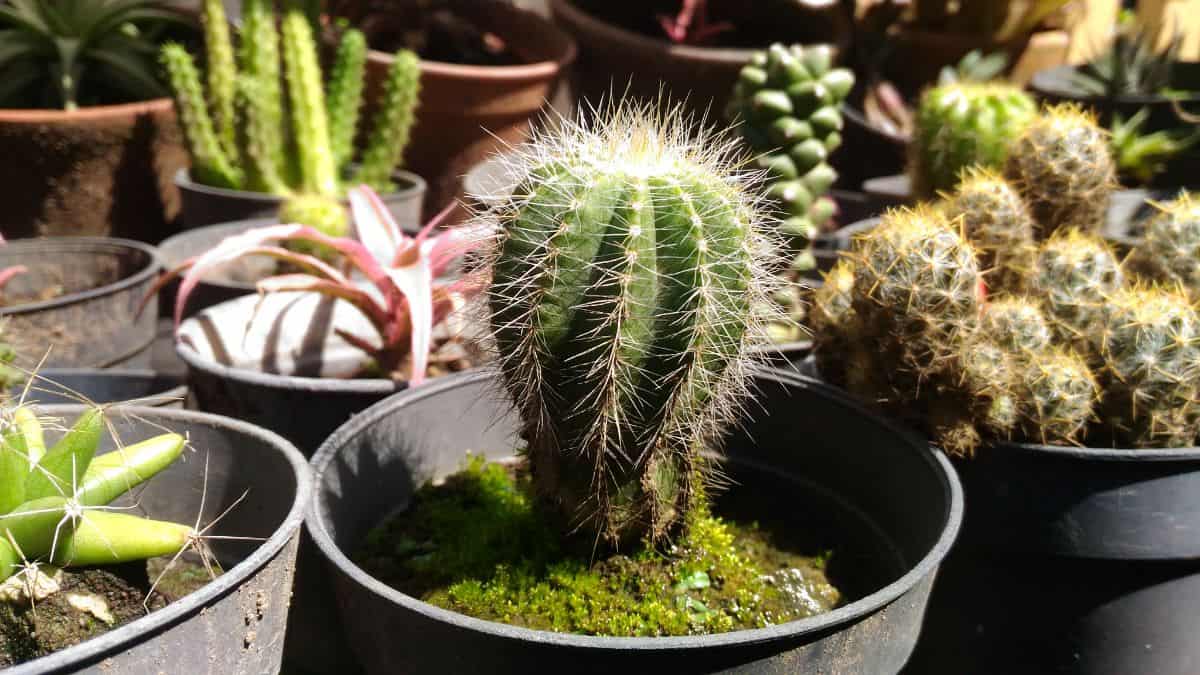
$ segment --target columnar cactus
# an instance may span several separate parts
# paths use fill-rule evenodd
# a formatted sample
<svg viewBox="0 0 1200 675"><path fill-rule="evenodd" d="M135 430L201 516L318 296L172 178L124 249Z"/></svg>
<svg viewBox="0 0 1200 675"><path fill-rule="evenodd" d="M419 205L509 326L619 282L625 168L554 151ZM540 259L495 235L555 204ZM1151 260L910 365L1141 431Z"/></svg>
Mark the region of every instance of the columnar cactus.
<svg viewBox="0 0 1200 675"><path fill-rule="evenodd" d="M1024 130L1036 115L1037 107L1031 98L1017 87L1005 84L956 82L938 86L924 92L917 110L913 141L910 147L910 173L914 194L921 198L933 197L938 191L949 191L955 187L963 170L973 166L998 169L1004 165L1009 146Z"/></svg>
<svg viewBox="0 0 1200 675"><path fill-rule="evenodd" d="M614 546L638 540L660 543L676 529L701 490L703 441L732 414L743 391L748 342L762 325L756 309L767 306L772 256L755 199L729 167L730 146L709 138L689 139L684 123L649 112L623 109L593 127L572 127L538 138L524 153L517 171L526 178L497 211L500 223L488 300L503 379L520 412L534 487L563 517L568 528L585 531Z"/></svg>
<svg viewBox="0 0 1200 675"><path fill-rule="evenodd" d="M1105 305L1108 297L1120 288L1123 282L1123 273L1110 248L1099 238L1072 229L1048 239L1039 250L1031 283L1036 295L1041 298L1044 312L1061 340L1086 352L1091 350L1089 343L1102 334Z"/></svg>
<svg viewBox="0 0 1200 675"><path fill-rule="evenodd" d="M980 262L985 273L989 290L1021 292L1032 269L1036 250L1033 221L1019 194L1003 179L990 170L972 169L965 173L957 189L944 204L943 213L951 219L960 219L964 234L980 252Z"/></svg>
<svg viewBox="0 0 1200 675"><path fill-rule="evenodd" d="M1043 239L1060 229L1076 228L1095 233L1103 225L1111 193L1116 183L1114 166L1105 132L1097 125L1092 114L1083 112L1076 106L1064 104L1049 109L1033 121L1011 147L1005 167L1005 176L1020 192L1030 209L1038 228L1038 239Z"/></svg>
<svg viewBox="0 0 1200 675"><path fill-rule="evenodd" d="M1189 447L1193 445L1200 427L1200 320L1187 298L1178 293L1157 288L1138 287L1121 290L1109 299L1101 352L1104 360L1104 417L1119 442L1135 447Z"/></svg>
<svg viewBox="0 0 1200 675"><path fill-rule="evenodd" d="M1194 298L1200 298L1200 202L1184 192L1175 200L1159 207L1159 213L1147 223L1143 237L1132 253L1131 260L1137 271L1154 280L1178 285L1186 290Z"/></svg>
<svg viewBox="0 0 1200 675"><path fill-rule="evenodd" d="M740 74L728 112L730 118L741 121L739 132L755 152L762 153L757 163L768 174L768 193L778 208L784 234L794 240L791 246L798 254L792 265L801 270L811 269L814 263L808 244L835 213L835 204L826 194L838 176L827 162L828 154L840 145L843 122L839 108L854 83L852 71L842 68L832 68L833 51L827 46L786 46L776 43L766 51L755 54Z"/></svg>
<svg viewBox="0 0 1200 675"><path fill-rule="evenodd" d="M161 56L176 96L181 121L192 158L192 178L204 184L287 196L296 193L341 197L350 185L366 182L383 193L392 190L391 175L400 162L410 134L419 84L418 60L408 51L398 53L364 151L360 171L351 178L349 168L354 158L353 145L364 77L366 41L361 32L349 29L337 51L327 101L311 21L299 5L290 3L278 30L271 2L248 0L243 5L243 26L236 65L221 1L204 0L208 73L208 100L191 56L178 45L165 45ZM281 80L287 84L286 114Z"/></svg>

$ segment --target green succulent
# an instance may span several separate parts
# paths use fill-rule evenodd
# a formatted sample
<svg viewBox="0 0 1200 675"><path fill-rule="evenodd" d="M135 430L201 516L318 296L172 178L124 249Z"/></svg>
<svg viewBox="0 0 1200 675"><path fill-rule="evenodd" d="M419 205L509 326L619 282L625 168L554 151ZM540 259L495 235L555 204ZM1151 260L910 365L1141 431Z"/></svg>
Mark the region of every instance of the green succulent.
<svg viewBox="0 0 1200 675"><path fill-rule="evenodd" d="M1172 79L1172 70L1183 44L1182 34L1173 35L1165 49L1156 46L1157 36L1133 22L1117 32L1109 49L1096 59L1078 68L1073 77L1073 84L1086 94L1106 97L1159 95L1170 87Z"/></svg>

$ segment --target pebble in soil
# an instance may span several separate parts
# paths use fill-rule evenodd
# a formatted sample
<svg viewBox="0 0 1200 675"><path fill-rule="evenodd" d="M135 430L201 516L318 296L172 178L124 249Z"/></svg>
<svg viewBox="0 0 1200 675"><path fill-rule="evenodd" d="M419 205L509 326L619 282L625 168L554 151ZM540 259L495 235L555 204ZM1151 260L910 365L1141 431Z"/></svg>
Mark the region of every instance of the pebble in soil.
<svg viewBox="0 0 1200 675"><path fill-rule="evenodd" d="M144 562L93 568L63 569L43 565L37 579L37 589L32 599L23 572L0 585L0 668L16 665L80 643L121 626L186 595L208 583L213 577L203 565L179 559L167 569L168 558L156 558ZM158 583L145 605L150 585L156 578Z"/></svg>
<svg viewBox="0 0 1200 675"><path fill-rule="evenodd" d="M437 606L471 616L536 629L605 636L657 636L707 634L762 627L811 616L837 607L843 596L825 575L829 553L811 557L775 547L772 535L754 523L730 522L706 513L696 514L681 539L669 551L641 550L592 560L590 543L564 541L534 503L525 471L474 457L463 471L418 489L408 507L370 532L355 560L372 575L395 588Z"/></svg>

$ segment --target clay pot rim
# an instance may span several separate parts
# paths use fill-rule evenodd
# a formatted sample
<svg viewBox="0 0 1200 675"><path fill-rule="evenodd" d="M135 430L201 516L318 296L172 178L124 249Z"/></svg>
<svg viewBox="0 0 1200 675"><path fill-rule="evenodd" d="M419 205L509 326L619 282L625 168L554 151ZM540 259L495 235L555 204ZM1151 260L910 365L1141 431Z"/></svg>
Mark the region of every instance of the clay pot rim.
<svg viewBox="0 0 1200 675"><path fill-rule="evenodd" d="M564 48L553 58L515 65L470 65L420 59L419 65L422 74L443 77L490 81L529 80L535 81L553 78L572 64L577 59L578 49L573 37L551 21L531 11L522 8L497 5L500 10L524 17L540 25L544 34L555 35ZM383 50L369 49L367 59L390 65L394 58L392 54Z"/></svg>
<svg viewBox="0 0 1200 675"><path fill-rule="evenodd" d="M170 96L143 101L120 104L89 106L70 111L58 109L44 109L34 108L28 109L16 108L12 109L0 108L0 122L37 124L60 123L83 121L169 112L174 106L174 101Z"/></svg>
<svg viewBox="0 0 1200 675"><path fill-rule="evenodd" d="M732 66L743 66L755 52L761 51L761 48L716 47L701 47L686 45L677 45L665 40L656 39L614 25L595 17L574 5L571 0L549 0L551 11L556 18L560 17L594 35L607 41L631 43L635 49L655 52L659 57L712 63L716 62ZM849 37L842 31L835 40L810 43L831 45L840 53L844 51Z"/></svg>

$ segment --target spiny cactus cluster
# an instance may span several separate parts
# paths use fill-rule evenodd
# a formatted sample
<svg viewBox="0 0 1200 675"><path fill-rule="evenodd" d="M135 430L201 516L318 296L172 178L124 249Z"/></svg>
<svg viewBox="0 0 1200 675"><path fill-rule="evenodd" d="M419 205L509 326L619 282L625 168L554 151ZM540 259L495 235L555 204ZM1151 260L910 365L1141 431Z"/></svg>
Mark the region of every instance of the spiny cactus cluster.
<svg viewBox="0 0 1200 675"><path fill-rule="evenodd" d="M1124 274L1111 249L1098 237L1072 229L1052 237L1040 247L1030 284L1035 294L1041 298L1043 309L1050 320L1059 340L1086 350L1089 342L1100 333L1107 301L1124 283Z"/></svg>
<svg viewBox="0 0 1200 675"><path fill-rule="evenodd" d="M538 493L561 514L568 530L585 532L614 547L639 540L657 544L671 536L703 494L703 442L734 414L744 389L748 346L761 333L772 277L773 250L763 230L764 217L744 178L732 171L733 144L720 138L689 136L688 121L653 111L626 108L610 111L594 126L573 126L541 136L523 151L513 171L524 178L507 202L492 211L499 233L488 300L504 383L520 411L533 483Z"/></svg>
<svg viewBox="0 0 1200 675"><path fill-rule="evenodd" d="M759 153L758 166L768 174L768 193L782 221L782 232L791 240L789 246L795 255L792 265L799 272L815 267L809 243L835 214L835 204L827 194L838 175L827 161L828 155L840 145L843 122L839 107L855 83L853 74L849 69L832 67L833 51L829 46L774 45L764 52L756 53L742 70L727 113L731 120L740 121L739 132L754 152Z"/></svg>
<svg viewBox="0 0 1200 675"><path fill-rule="evenodd" d="M1142 239L1134 249L1131 256L1131 264L1137 272L1155 281L1180 286L1195 300L1200 300L1200 201L1185 191L1175 200L1158 206L1159 213L1146 224Z"/></svg>
<svg viewBox="0 0 1200 675"><path fill-rule="evenodd" d="M956 185L964 169L974 166L992 169L1003 168L1010 146L1022 133L1036 115L1037 107L1031 98L1018 87L996 83L953 82L932 88L924 92L917 110L913 140L910 146L909 171L914 193L918 198L930 198L940 191L952 190Z"/></svg>
<svg viewBox="0 0 1200 675"><path fill-rule="evenodd" d="M206 47L206 92L192 58L179 44L167 44L160 55L174 90L181 121L192 158L192 177L199 182L212 186L291 196L295 194L317 195L332 199L342 196L345 186L366 183L382 193L392 191L391 174L398 165L413 122L419 87L418 60L408 51L399 51L389 72L383 96L357 170L350 171L360 106L367 45L361 31L348 30L339 44L327 85L323 82L316 41L310 21L299 4L290 2L277 29L272 0L248 0L243 3L243 23L236 58L221 0L203 0Z"/></svg>
<svg viewBox="0 0 1200 675"><path fill-rule="evenodd" d="M981 265L987 276L989 288L1002 288L1015 292L1019 291L1023 279L1027 278L1033 267L1033 260L1036 250L1033 221L1024 202L1016 190L995 173L987 169L973 168L965 171L956 191L949 196L943 210L947 214L961 219L963 234L979 249Z"/></svg>
<svg viewBox="0 0 1200 675"><path fill-rule="evenodd" d="M5 406L0 437L0 533L0 582L44 560L56 565L82 566L118 563L178 553L197 539L196 531L186 525L147 519L130 513L101 508L169 466L181 454L186 440L178 434L166 434L99 456L95 455L105 426L103 410L94 407L86 411L57 443L47 449L43 435L43 425L33 410L26 406Z"/></svg>

